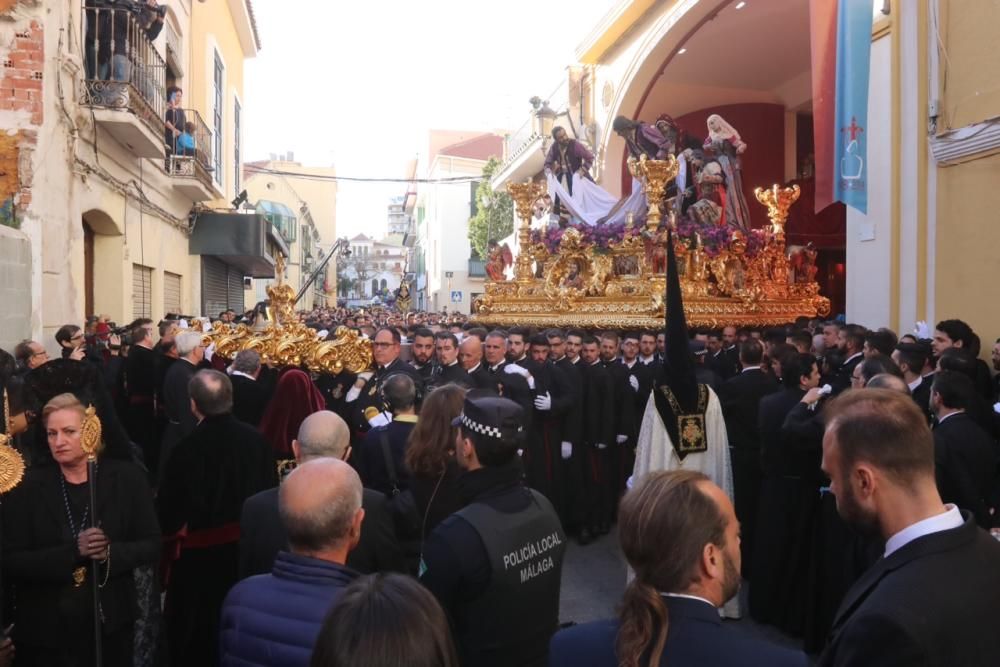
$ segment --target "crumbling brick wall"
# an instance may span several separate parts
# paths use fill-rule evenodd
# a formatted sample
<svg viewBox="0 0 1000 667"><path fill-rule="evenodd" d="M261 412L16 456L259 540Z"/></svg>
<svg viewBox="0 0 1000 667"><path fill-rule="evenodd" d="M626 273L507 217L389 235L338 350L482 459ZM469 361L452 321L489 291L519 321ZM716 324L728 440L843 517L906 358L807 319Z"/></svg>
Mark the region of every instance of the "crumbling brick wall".
<svg viewBox="0 0 1000 667"><path fill-rule="evenodd" d="M18 228L20 218L31 202L31 179L30 158L36 143L37 134L34 128L40 127L43 121L44 103L43 79L44 61L44 28L39 20L12 24L0 23L0 224ZM0 16L6 17L16 10L17 0L0 0Z"/></svg>

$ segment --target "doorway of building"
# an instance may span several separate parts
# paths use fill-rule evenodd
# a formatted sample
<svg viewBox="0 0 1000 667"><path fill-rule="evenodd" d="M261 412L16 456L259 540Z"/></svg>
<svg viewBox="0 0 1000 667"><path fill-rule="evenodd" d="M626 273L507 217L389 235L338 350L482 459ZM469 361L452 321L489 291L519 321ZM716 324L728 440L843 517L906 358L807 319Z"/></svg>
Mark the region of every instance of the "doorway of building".
<svg viewBox="0 0 1000 667"><path fill-rule="evenodd" d="M84 284L85 318L95 313L94 312L94 232L87 222L83 220L84 242Z"/></svg>

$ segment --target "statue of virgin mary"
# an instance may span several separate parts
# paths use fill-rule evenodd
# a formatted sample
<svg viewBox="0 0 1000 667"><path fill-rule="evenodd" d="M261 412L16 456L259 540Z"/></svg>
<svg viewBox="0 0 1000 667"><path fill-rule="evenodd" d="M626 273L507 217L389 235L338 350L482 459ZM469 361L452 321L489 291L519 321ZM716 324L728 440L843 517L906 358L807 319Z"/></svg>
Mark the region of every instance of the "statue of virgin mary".
<svg viewBox="0 0 1000 667"><path fill-rule="evenodd" d="M742 189L741 156L748 146L742 141L738 132L718 114L712 114L707 119L708 136L703 147L719 163L725 176L726 187L725 218L728 224L747 233L752 225L748 205Z"/></svg>

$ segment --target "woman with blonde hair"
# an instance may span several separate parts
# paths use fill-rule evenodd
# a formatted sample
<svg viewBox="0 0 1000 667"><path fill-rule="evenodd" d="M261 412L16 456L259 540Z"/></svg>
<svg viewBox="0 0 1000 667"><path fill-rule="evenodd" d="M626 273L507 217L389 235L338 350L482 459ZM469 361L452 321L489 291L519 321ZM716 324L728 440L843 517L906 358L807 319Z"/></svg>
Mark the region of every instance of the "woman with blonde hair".
<svg viewBox="0 0 1000 667"><path fill-rule="evenodd" d="M141 469L131 463L103 457L99 453L95 479L89 479L84 433L100 427L96 415L90 414L73 394L65 393L50 399L42 411L42 422L54 464L29 468L21 484L3 499L3 563L6 582L15 601L13 615L4 623L12 623L18 665L53 667L94 664L93 570L90 565L96 560L104 665L130 665L133 661L134 627L138 611L133 569L152 565L158 560L161 538L150 488ZM96 507L91 507L89 485L96 484Z"/></svg>

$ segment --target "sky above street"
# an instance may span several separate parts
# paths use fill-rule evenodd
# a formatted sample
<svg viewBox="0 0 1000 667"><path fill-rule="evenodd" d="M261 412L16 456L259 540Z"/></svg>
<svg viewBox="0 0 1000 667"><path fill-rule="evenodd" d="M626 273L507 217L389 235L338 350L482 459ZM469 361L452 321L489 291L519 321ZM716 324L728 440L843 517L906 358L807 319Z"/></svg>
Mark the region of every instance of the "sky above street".
<svg viewBox="0 0 1000 667"><path fill-rule="evenodd" d="M248 161L293 151L298 162L312 166L335 166L340 176L405 178L405 162L426 151L428 129L514 131L528 119L530 96L547 97L565 77L565 68L574 62L574 50L613 4L613 0L507 0L503 2L475 0L320 2L313 0L253 0L263 47L256 59L247 62L245 74L246 118L244 145ZM406 186L339 183L337 235L384 229L389 196L404 194Z"/></svg>

